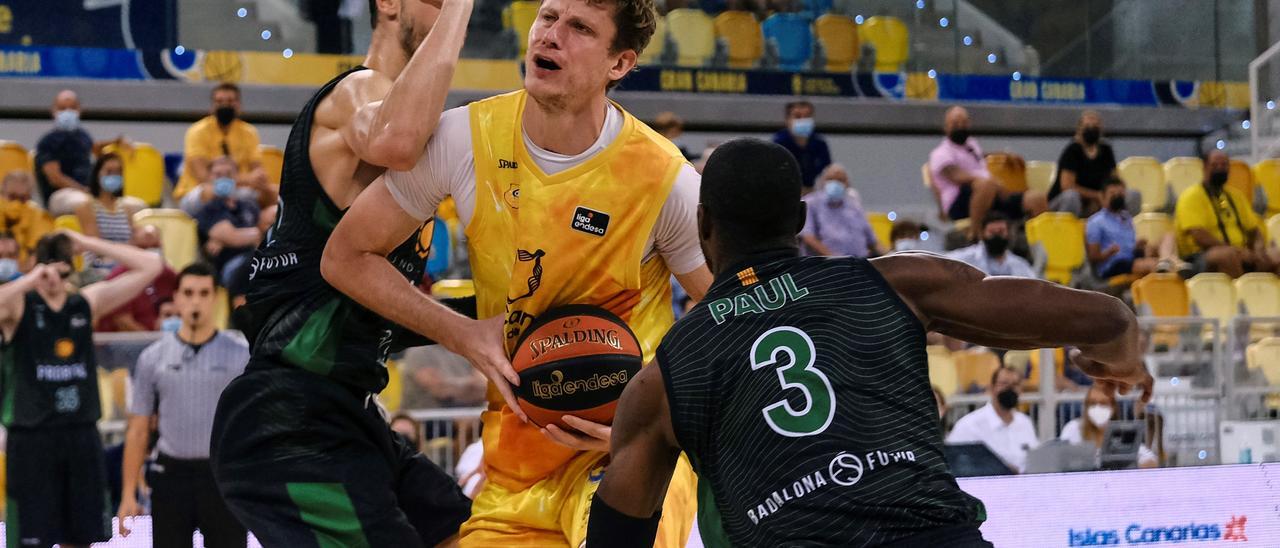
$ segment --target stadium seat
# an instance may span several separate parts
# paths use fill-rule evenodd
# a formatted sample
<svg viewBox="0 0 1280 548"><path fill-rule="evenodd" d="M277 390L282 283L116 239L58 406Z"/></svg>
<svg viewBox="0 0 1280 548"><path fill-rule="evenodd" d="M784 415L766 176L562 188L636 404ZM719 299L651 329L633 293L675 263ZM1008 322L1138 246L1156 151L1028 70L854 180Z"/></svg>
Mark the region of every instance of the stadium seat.
<svg viewBox="0 0 1280 548"><path fill-rule="evenodd" d="M1246 362L1249 369L1260 370L1270 386L1280 386L1280 337L1266 337L1255 343L1248 346L1246 353Z"/></svg>
<svg viewBox="0 0 1280 548"><path fill-rule="evenodd" d="M1048 193L1055 179L1057 170L1057 166L1056 162L1041 161L1028 161L1026 164L1026 176L1027 186L1029 190L1036 190Z"/></svg>
<svg viewBox="0 0 1280 548"><path fill-rule="evenodd" d="M399 412L402 406L404 390L404 384L397 360L389 359L385 362L388 378L388 383L378 395L378 399L388 413L395 413Z"/></svg>
<svg viewBox="0 0 1280 548"><path fill-rule="evenodd" d="M137 142L121 148L111 144L103 148L103 153L114 153L120 156L123 163L124 185L123 195L138 198L151 207L159 206L163 198L166 177L164 157L152 144Z"/></svg>
<svg viewBox="0 0 1280 548"><path fill-rule="evenodd" d="M810 21L806 16L798 13L775 13L764 21L762 28L766 43L770 44L776 53L779 67L785 70L797 71L806 69L813 55L813 39Z"/></svg>
<svg viewBox="0 0 1280 548"><path fill-rule="evenodd" d="M129 370L126 366L111 370L107 375L114 405L113 416L122 419L126 417L128 413L129 397Z"/></svg>
<svg viewBox="0 0 1280 548"><path fill-rule="evenodd" d="M271 184L279 186L281 181L284 157L284 152L280 148L267 145L260 145L259 149L262 157L262 166Z"/></svg>
<svg viewBox="0 0 1280 548"><path fill-rule="evenodd" d="M1142 315L1161 317L1184 317L1189 315L1190 309L1190 301L1186 286L1181 277L1176 274L1166 273L1153 273L1139 279L1132 284L1133 302Z"/></svg>
<svg viewBox="0 0 1280 548"><path fill-rule="evenodd" d="M931 383L939 388L945 396L955 394L958 388L958 378L955 361L946 347L941 345L929 345L927 349L929 378Z"/></svg>
<svg viewBox="0 0 1280 548"><path fill-rule="evenodd" d="M1277 214L1270 217L1266 222L1267 231L1272 245L1280 246L1280 214Z"/></svg>
<svg viewBox="0 0 1280 548"><path fill-rule="evenodd" d="M1218 319L1222 334L1226 333L1232 319L1236 313L1236 307L1235 290L1232 279L1227 275L1222 273L1201 273L1186 281L1186 286L1193 314L1200 317Z"/></svg>
<svg viewBox="0 0 1280 548"><path fill-rule="evenodd" d="M181 210L173 209L146 209L137 213L132 217L136 226L149 225L156 226L161 235L163 254L170 267L176 271L184 268L196 260L199 249L199 243L196 222Z"/></svg>
<svg viewBox="0 0 1280 548"><path fill-rule="evenodd" d="M217 286L214 298L214 322L218 329L226 329L229 323L231 310L229 293L225 287Z"/></svg>
<svg viewBox="0 0 1280 548"><path fill-rule="evenodd" d="M1024 387L1029 390L1039 390L1041 371L1040 363L1041 359L1041 350L1027 351L1027 367L1023 372L1025 376ZM1053 354L1055 378L1064 374L1065 352L1063 348L1054 348ZM1005 357L1005 365L1012 367L1019 363L1020 355L1014 351L1009 351Z"/></svg>
<svg viewBox="0 0 1280 548"><path fill-rule="evenodd" d="M890 240L893 222L889 218L888 214L880 212L867 212L867 218L879 243L886 248L892 248L892 243Z"/></svg>
<svg viewBox="0 0 1280 548"><path fill-rule="evenodd" d="M1239 159L1232 159L1230 162L1230 167L1227 185L1241 192L1249 202L1251 207L1254 200L1254 182L1252 170L1247 162Z"/></svg>
<svg viewBox="0 0 1280 548"><path fill-rule="evenodd" d="M4 451L0 451L0 492L8 493L7 488L7 465L6 454ZM6 497L0 497L0 513L6 512L7 495Z"/></svg>
<svg viewBox="0 0 1280 548"><path fill-rule="evenodd" d="M666 30L667 25L665 17L657 17L655 31L648 44L639 58L639 64L646 65L661 64L666 50L668 37Z"/></svg>
<svg viewBox="0 0 1280 548"><path fill-rule="evenodd" d="M863 22L858 28L859 37L861 42L872 46L875 51L875 72L899 72L908 58L910 50L908 29L901 19L890 16L873 16Z"/></svg>
<svg viewBox="0 0 1280 548"><path fill-rule="evenodd" d="M1168 201L1168 192L1164 177L1164 169L1155 158L1146 156L1128 157L1120 162L1117 167L1120 177L1128 188L1136 190L1142 195L1142 211L1156 211L1165 207Z"/></svg>
<svg viewBox="0 0 1280 548"><path fill-rule="evenodd" d="M1261 161L1253 166L1253 174L1255 183L1261 187L1267 198L1267 207L1266 216L1280 214L1280 159L1270 158Z"/></svg>
<svg viewBox="0 0 1280 548"><path fill-rule="evenodd" d="M974 393L984 391L990 383L992 373L1001 365L998 357L992 352L984 348L973 348L951 353L956 365L958 388L960 393Z"/></svg>
<svg viewBox="0 0 1280 548"><path fill-rule="evenodd" d="M753 68L763 55L764 51L764 40L760 25L751 12L736 10L730 10L717 15L713 21L716 38L724 43L727 56L727 65L732 68L747 69Z"/></svg>
<svg viewBox="0 0 1280 548"><path fill-rule="evenodd" d="M1252 317L1271 317L1280 316L1280 279L1270 273L1248 273L1235 280L1236 299L1239 313Z"/></svg>
<svg viewBox="0 0 1280 548"><path fill-rule="evenodd" d="M698 9L682 8L669 11L667 15L667 31L672 38L676 47L677 65L685 67L704 67L716 52L715 26L712 19L704 12Z"/></svg>
<svg viewBox="0 0 1280 548"><path fill-rule="evenodd" d="M1173 219L1168 214L1156 212L1147 212L1140 214L1132 220L1137 239L1142 240L1157 246L1163 238L1174 231Z"/></svg>
<svg viewBox="0 0 1280 548"><path fill-rule="evenodd" d="M803 0L803 11L811 17L816 17L833 11L834 7L834 0Z"/></svg>
<svg viewBox="0 0 1280 548"><path fill-rule="evenodd" d="M519 55L522 57L527 51L529 32L536 18L540 2L536 0L514 0L502 13L503 26L515 32Z"/></svg>
<svg viewBox="0 0 1280 548"><path fill-rule="evenodd" d="M442 280L432 284L430 292L432 296L439 298L463 298L475 295L475 288L473 280L467 279L463 280Z"/></svg>
<svg viewBox="0 0 1280 548"><path fill-rule="evenodd" d="M1026 165L1022 158L1014 154L1002 153L991 153L986 156L985 163L992 177L999 181L1004 189L1013 192L1025 192L1028 188Z"/></svg>
<svg viewBox="0 0 1280 548"><path fill-rule="evenodd" d="M1188 188L1202 182L1203 176L1203 162L1200 158L1192 157L1175 157L1165 162L1163 166L1166 181L1170 186L1176 197Z"/></svg>
<svg viewBox="0 0 1280 548"><path fill-rule="evenodd" d="M1045 272L1045 279L1063 284L1070 284L1074 271L1084 264L1085 258L1084 222L1070 213L1060 212L1048 212L1037 216L1026 223L1025 227L1028 243L1033 246L1039 244L1046 255Z"/></svg>
<svg viewBox="0 0 1280 548"><path fill-rule="evenodd" d="M817 18L813 25L815 34L818 41L822 46L825 56L825 69L830 72L850 72L861 56L861 50L856 23L848 16L833 14L826 14Z"/></svg>
<svg viewBox="0 0 1280 548"><path fill-rule="evenodd" d="M76 215L63 215L56 217L54 223L55 229L62 229L82 233L83 230L80 224L79 219Z"/></svg>
<svg viewBox="0 0 1280 548"><path fill-rule="evenodd" d="M33 171L32 158L21 144L11 141L0 141L0 178L11 171L18 170Z"/></svg>

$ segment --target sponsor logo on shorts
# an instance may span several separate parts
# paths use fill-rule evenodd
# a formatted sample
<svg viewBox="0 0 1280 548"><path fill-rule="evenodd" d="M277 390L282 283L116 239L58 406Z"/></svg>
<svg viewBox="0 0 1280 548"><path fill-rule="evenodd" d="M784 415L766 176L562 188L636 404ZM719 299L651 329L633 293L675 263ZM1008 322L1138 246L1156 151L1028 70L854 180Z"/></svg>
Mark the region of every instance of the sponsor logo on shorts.
<svg viewBox="0 0 1280 548"><path fill-rule="evenodd" d="M848 452L840 452L833 457L826 468L810 472L791 483L769 493L765 499L752 508L746 509L747 516L753 524L757 525L766 518L775 514L792 501L802 498L831 485L850 487L857 485L867 475L878 469L900 462L916 462L916 456L913 451L898 451L894 452L872 451L861 456Z"/></svg>
<svg viewBox="0 0 1280 548"><path fill-rule="evenodd" d="M624 370L608 374L592 374L589 378L565 381L563 372L556 370L551 373L551 382L542 382L535 379L532 383L532 391L534 396L544 400L565 395L570 395L581 392L587 392L605 389L626 384L628 380L628 372Z"/></svg>
<svg viewBox="0 0 1280 548"><path fill-rule="evenodd" d="M579 206L575 211L571 227L575 230L589 234L603 237L606 233L610 218L608 214Z"/></svg>

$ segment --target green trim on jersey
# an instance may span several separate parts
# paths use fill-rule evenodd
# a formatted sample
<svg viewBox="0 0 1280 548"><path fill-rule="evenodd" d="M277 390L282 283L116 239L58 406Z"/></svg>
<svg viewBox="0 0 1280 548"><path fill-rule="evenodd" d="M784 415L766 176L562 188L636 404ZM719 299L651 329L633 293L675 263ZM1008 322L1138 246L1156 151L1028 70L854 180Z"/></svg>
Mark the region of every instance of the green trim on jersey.
<svg viewBox="0 0 1280 548"><path fill-rule="evenodd" d="M0 423L6 427L11 426L14 419L15 402L17 381L15 368L16 364L15 345L6 345L0 353L0 387L3 391L3 402L0 411Z"/></svg>
<svg viewBox="0 0 1280 548"><path fill-rule="evenodd" d="M341 483L287 483L286 488L290 497L298 508L301 519L311 527L320 548L369 548L369 544L356 513L351 499Z"/></svg>
<svg viewBox="0 0 1280 548"><path fill-rule="evenodd" d="M316 200L312 215L312 219L315 224L330 233L332 232L339 220L339 217L335 217L322 200Z"/></svg>
<svg viewBox="0 0 1280 548"><path fill-rule="evenodd" d="M282 351L283 357L291 363L320 375L328 375L334 367L337 350L342 338L343 326L347 317L348 308L341 307L341 299L335 298L317 310L309 317L297 334Z"/></svg>
<svg viewBox="0 0 1280 548"><path fill-rule="evenodd" d="M699 481L697 491L697 522L703 545L709 548L729 548L733 545L724 529L720 514L709 482Z"/></svg>

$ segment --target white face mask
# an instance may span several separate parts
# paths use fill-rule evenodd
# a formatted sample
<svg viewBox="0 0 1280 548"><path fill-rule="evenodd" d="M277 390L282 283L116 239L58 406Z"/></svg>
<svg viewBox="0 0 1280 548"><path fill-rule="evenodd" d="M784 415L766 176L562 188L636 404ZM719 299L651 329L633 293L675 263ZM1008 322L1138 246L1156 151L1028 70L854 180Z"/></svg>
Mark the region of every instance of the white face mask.
<svg viewBox="0 0 1280 548"><path fill-rule="evenodd" d="M1099 428L1105 427L1109 422L1112 417L1113 411L1112 407L1108 405L1092 405L1088 407L1086 414L1090 422Z"/></svg>

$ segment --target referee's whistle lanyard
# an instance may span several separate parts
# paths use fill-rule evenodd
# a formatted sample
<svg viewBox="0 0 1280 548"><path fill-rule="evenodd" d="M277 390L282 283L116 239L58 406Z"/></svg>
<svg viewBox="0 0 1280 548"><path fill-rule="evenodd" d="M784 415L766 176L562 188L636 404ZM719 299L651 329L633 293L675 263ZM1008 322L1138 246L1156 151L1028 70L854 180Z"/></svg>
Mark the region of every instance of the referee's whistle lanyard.
<svg viewBox="0 0 1280 548"><path fill-rule="evenodd" d="M1225 199L1233 214L1235 223L1241 234L1246 240L1241 243L1242 246L1247 245L1247 233L1243 225L1237 208L1230 196L1224 188L1219 190L1219 195L1216 197L1210 197L1212 208L1215 215L1219 230L1225 243L1229 246L1232 244L1219 208L1213 201L1219 199Z"/></svg>

